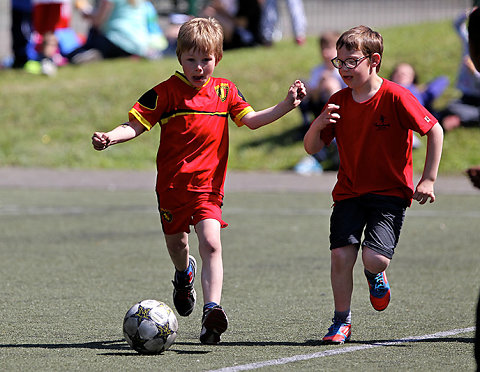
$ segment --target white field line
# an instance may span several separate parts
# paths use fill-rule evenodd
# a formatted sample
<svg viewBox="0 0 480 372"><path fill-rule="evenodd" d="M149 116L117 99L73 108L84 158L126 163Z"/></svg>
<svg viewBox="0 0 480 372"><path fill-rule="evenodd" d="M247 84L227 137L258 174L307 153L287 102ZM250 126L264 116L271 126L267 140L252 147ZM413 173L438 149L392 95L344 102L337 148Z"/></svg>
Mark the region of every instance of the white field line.
<svg viewBox="0 0 480 372"><path fill-rule="evenodd" d="M210 372L231 372L252 370L270 366L277 366L295 362L341 354L364 350L381 347L391 346L406 343L411 343L431 339L456 335L475 331L475 327L468 327L470 328L454 329L449 331L439 332L432 334L420 336L413 336L396 340L389 341L355 346L342 347L309 354L305 354L259 362L223 368L209 371Z"/></svg>

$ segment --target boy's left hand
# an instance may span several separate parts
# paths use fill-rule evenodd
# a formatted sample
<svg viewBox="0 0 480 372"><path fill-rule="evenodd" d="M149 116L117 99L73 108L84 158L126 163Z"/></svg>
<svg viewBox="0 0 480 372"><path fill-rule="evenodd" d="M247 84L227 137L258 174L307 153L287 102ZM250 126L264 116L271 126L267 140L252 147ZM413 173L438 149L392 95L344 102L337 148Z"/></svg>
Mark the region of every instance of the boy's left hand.
<svg viewBox="0 0 480 372"><path fill-rule="evenodd" d="M301 103L301 102L303 98L305 98L307 93L306 88L303 82L299 80L296 80L291 86L288 92L287 99L290 99L295 108L296 107Z"/></svg>

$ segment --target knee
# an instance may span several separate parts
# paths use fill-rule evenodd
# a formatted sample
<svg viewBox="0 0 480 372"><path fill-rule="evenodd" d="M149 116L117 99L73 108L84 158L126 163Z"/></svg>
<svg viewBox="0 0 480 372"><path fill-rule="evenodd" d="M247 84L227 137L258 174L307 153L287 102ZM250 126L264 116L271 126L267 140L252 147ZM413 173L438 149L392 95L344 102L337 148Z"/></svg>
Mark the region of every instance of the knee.
<svg viewBox="0 0 480 372"><path fill-rule="evenodd" d="M214 256L222 254L221 253L221 245L219 241L205 240L199 244L199 251L202 258L210 257Z"/></svg>
<svg viewBox="0 0 480 372"><path fill-rule="evenodd" d="M390 259L377 252L374 251L368 248L364 247L362 257L363 264L366 269L372 273L378 273L384 271L389 267Z"/></svg>
<svg viewBox="0 0 480 372"><path fill-rule="evenodd" d="M188 249L188 236L185 234L180 234L176 236L166 236L166 244L169 251L170 252L180 252L184 250Z"/></svg>
<svg viewBox="0 0 480 372"><path fill-rule="evenodd" d="M356 261L357 251L356 247L352 246L347 246L349 247L337 248L331 250L331 262L333 268L341 268L345 269L345 268L349 269L354 267Z"/></svg>

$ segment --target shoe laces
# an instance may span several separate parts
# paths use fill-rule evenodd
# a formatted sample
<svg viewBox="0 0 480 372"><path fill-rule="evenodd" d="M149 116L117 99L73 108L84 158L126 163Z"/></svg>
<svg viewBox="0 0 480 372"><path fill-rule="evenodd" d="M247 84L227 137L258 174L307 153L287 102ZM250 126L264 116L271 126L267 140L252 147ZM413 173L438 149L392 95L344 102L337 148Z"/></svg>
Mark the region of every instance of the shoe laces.
<svg viewBox="0 0 480 372"><path fill-rule="evenodd" d="M384 291L385 289L385 283L382 272L381 274L380 272L374 279L374 289L377 291Z"/></svg>
<svg viewBox="0 0 480 372"><path fill-rule="evenodd" d="M333 324L328 328L329 333L337 333L341 327L342 325L347 324L340 320L332 319Z"/></svg>

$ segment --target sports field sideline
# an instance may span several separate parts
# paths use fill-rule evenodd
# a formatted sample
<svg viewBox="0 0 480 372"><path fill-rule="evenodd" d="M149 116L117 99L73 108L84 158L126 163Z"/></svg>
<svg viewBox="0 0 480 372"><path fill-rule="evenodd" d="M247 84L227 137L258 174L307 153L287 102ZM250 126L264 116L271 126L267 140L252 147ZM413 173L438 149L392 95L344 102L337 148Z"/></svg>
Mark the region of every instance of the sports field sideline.
<svg viewBox="0 0 480 372"><path fill-rule="evenodd" d="M399 246L388 272L392 287L392 302L386 311L379 313L370 308L368 289L359 264L356 268L352 311L353 317L352 342L339 346L322 346L319 341L330 324L333 306L329 278L328 226L331 202L330 190L335 181L335 174L305 177L290 173L232 172L228 175L224 218L231 225L221 233L224 250L225 280L223 303L231 324L218 346L202 346L198 340L201 310L199 305L188 319L179 317L179 335L171 349L159 356L142 356L130 349L122 337L121 324L126 311L133 303L146 298L155 298L172 306L172 270L159 225L153 188L155 171L100 171L0 168L0 262L2 301L0 305L0 371L34 370L39 371L117 371L122 370L197 371L216 370L307 371L338 370L381 371L429 370L442 371L475 371L473 351L475 327L474 312L478 300L479 282L478 248L480 212L480 190L473 188L466 177L438 177L436 203L423 206L414 205L409 210ZM192 253L198 257L195 238L192 233ZM198 282L196 288L200 299L201 290Z"/></svg>
<svg viewBox="0 0 480 372"><path fill-rule="evenodd" d="M124 190L132 189L153 190L155 182L155 171L115 170L74 170L66 169L62 170L35 168L6 168L0 168L0 187L37 188L67 189L72 188ZM283 172L228 172L225 188L226 192L233 191L281 191L304 192L330 192L335 184L336 178L336 172L326 172L320 175L306 176L301 176L289 171ZM435 185L436 192L440 194L457 194L480 195L480 190L474 188L466 177L461 175L453 176L444 176L440 175Z"/></svg>

